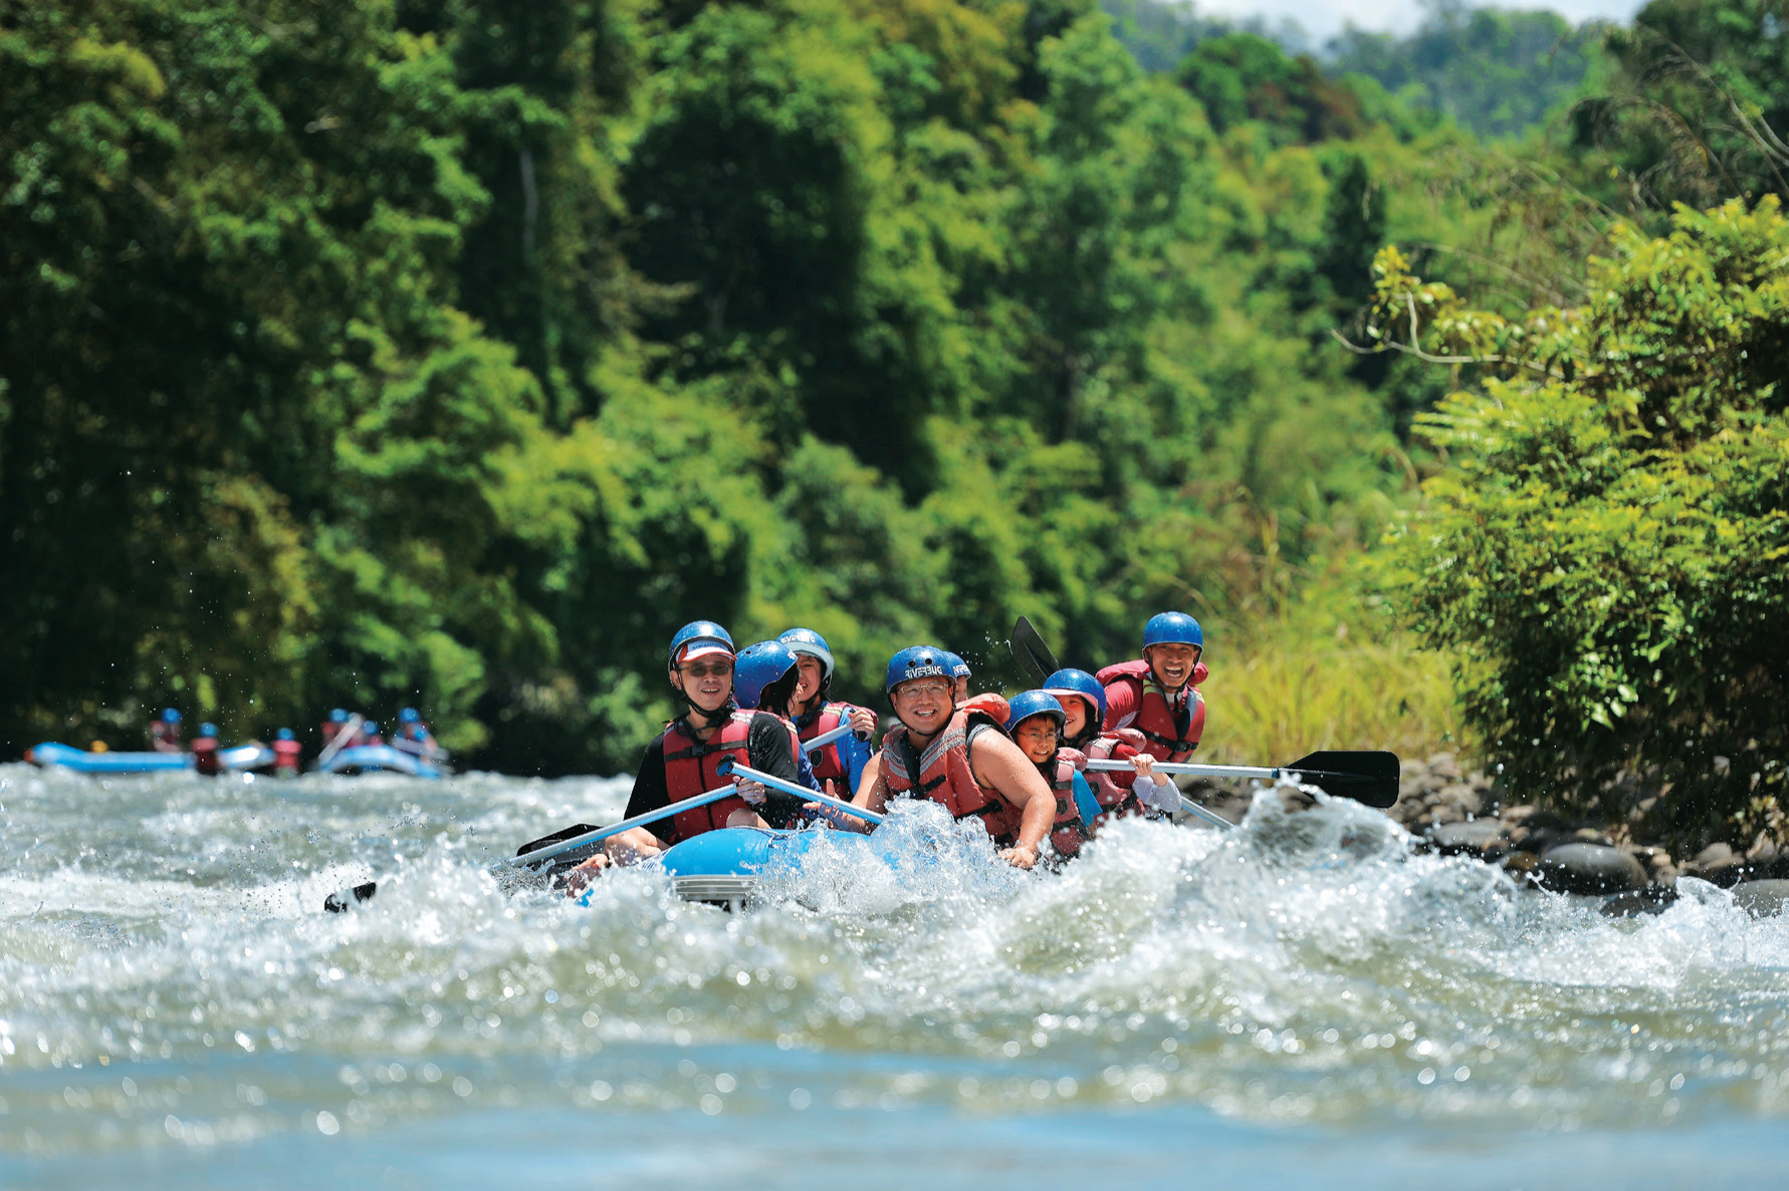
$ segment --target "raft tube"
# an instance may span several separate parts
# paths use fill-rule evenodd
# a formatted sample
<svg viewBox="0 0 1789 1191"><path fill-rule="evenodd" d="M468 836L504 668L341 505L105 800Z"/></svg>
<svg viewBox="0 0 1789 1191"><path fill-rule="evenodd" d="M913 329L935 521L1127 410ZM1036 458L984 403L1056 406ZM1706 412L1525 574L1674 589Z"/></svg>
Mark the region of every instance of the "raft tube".
<svg viewBox="0 0 1789 1191"><path fill-rule="evenodd" d="M90 752L56 742L45 742L27 751L25 759L41 766L54 766L91 774L129 774L170 771L191 770L195 764L191 752L169 753L148 751ZM276 758L272 750L263 744L252 743L220 750L218 756L223 769L236 772L244 772L272 767Z"/></svg>
<svg viewBox="0 0 1789 1191"><path fill-rule="evenodd" d="M189 770L194 766L191 753L133 752L91 752L56 742L45 742L26 751L26 760L45 767L54 766L79 772L99 774L128 774L165 771Z"/></svg>
<svg viewBox="0 0 1789 1191"><path fill-rule="evenodd" d="M880 857L887 848L878 845L877 838L846 831L799 830L793 831L750 828L720 828L671 846L660 859L671 878L674 892L686 900L740 908L750 901L762 876L800 868L811 848L823 837L837 847L862 850Z"/></svg>
<svg viewBox="0 0 1789 1191"><path fill-rule="evenodd" d="M393 772L421 778L438 779L443 776L442 770L413 754L387 745L346 747L340 750L318 768L319 772L342 774L377 772Z"/></svg>

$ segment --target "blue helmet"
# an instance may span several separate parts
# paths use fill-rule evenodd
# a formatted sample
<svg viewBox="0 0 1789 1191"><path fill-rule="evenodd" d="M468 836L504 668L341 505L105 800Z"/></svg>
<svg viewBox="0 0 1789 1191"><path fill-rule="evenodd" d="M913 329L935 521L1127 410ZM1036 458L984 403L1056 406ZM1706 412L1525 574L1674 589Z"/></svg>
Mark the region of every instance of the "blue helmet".
<svg viewBox="0 0 1789 1191"><path fill-rule="evenodd" d="M1044 681L1042 689L1060 700L1072 697L1085 698L1096 713L1091 717L1091 724L1096 727L1104 720L1106 705L1104 689L1094 675L1080 669L1066 668L1049 675Z"/></svg>
<svg viewBox="0 0 1789 1191"><path fill-rule="evenodd" d="M949 668L949 674L952 679L967 678L973 674L967 662L960 656L951 651L943 651L943 655Z"/></svg>
<svg viewBox="0 0 1789 1191"><path fill-rule="evenodd" d="M740 708L758 709L763 690L785 676L798 664L797 655L781 640L758 642L740 652L735 663L734 686L734 697ZM766 709L781 714L781 708Z"/></svg>
<svg viewBox="0 0 1789 1191"><path fill-rule="evenodd" d="M293 732L290 728L280 728L276 735L276 739L282 741L288 741L296 739Z"/></svg>
<svg viewBox="0 0 1789 1191"><path fill-rule="evenodd" d="M898 652L890 659L885 678L885 693L891 693L900 684L910 680L928 677L939 677L950 681L953 677L947 659L950 655L945 651L929 645L910 646Z"/></svg>
<svg viewBox="0 0 1789 1191"><path fill-rule="evenodd" d="M1009 714L1004 726L1009 734L1013 733L1022 722L1041 714L1053 717L1059 731L1065 725L1066 715L1061 704L1055 696L1047 691L1039 689L1024 692L1014 697L1009 704Z"/></svg>
<svg viewBox="0 0 1789 1191"><path fill-rule="evenodd" d="M412 724L420 721L420 717L417 709L410 707L406 707L400 710L398 717L399 722L403 724Z"/></svg>
<svg viewBox="0 0 1789 1191"><path fill-rule="evenodd" d="M348 713L345 709L339 708L335 708L330 712L329 721L336 724L345 723L348 718Z"/></svg>
<svg viewBox="0 0 1789 1191"><path fill-rule="evenodd" d="M1162 644L1184 644L1196 647L1203 651L1203 637L1200 625L1192 616L1179 612L1164 612L1153 617L1145 624L1142 641L1144 647Z"/></svg>
<svg viewBox="0 0 1789 1191"><path fill-rule="evenodd" d="M218 734L218 729L216 725L208 722L200 724L199 735L206 737L216 737Z"/></svg>
<svg viewBox="0 0 1789 1191"><path fill-rule="evenodd" d="M811 629L796 627L784 631L776 639L788 646L795 654L811 656L819 660L823 668L823 681L832 679L835 668L835 660L828 644L823 637Z"/></svg>
<svg viewBox="0 0 1789 1191"><path fill-rule="evenodd" d="M365 735L372 736L377 735L381 729L378 723L368 720L363 722L361 730Z"/></svg>
<svg viewBox="0 0 1789 1191"><path fill-rule="evenodd" d="M691 647L695 655L723 650L731 657L736 651L733 639L723 627L713 621L699 620L685 625L672 638L668 652L668 665L674 669L678 664L680 652L687 646Z"/></svg>
<svg viewBox="0 0 1789 1191"><path fill-rule="evenodd" d="M179 724L182 719L181 713L177 709L169 707L163 710L161 717L162 721L169 724Z"/></svg>

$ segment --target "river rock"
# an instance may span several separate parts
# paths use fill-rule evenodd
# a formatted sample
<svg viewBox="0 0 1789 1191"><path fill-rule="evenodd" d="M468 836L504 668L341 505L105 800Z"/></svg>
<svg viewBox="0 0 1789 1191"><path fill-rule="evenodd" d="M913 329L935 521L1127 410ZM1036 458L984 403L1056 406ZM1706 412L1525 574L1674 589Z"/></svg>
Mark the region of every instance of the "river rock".
<svg viewBox="0 0 1789 1191"><path fill-rule="evenodd" d="M1661 913L1677 900L1679 895L1674 889L1657 886L1620 894L1605 901L1599 910L1602 915L1608 917L1635 917L1641 915L1655 915Z"/></svg>
<svg viewBox="0 0 1789 1191"><path fill-rule="evenodd" d="M1740 883L1733 888L1734 905L1756 918L1770 917L1782 914L1789 905L1789 880L1771 879Z"/></svg>
<svg viewBox="0 0 1789 1191"><path fill-rule="evenodd" d="M1496 820L1479 820L1470 822L1456 822L1436 826L1427 835L1437 851L1444 855L1463 854L1480 857L1492 845L1502 842L1504 838L1503 826Z"/></svg>
<svg viewBox="0 0 1789 1191"><path fill-rule="evenodd" d="M1633 856L1615 847L1586 842L1574 842L1556 845L1541 855L1538 868L1539 879L1543 886L1554 891L1588 894L1606 894L1642 889L1648 882L1647 872Z"/></svg>

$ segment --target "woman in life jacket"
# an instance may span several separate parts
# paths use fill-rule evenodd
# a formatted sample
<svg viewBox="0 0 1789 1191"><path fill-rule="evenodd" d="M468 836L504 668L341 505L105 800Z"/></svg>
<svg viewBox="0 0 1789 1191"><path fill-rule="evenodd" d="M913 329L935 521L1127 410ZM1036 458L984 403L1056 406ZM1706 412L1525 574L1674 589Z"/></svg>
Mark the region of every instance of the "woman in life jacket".
<svg viewBox="0 0 1789 1191"><path fill-rule="evenodd" d="M632 818L730 784L715 769L728 756L790 782L798 780L797 749L790 727L775 714L739 709L733 697L735 653L731 636L717 623L697 620L675 634L668 651L668 680L684 704L684 711L645 749L624 817ZM741 792L754 798L756 810L742 797L727 798L609 838L601 853L568 872L566 884L573 893L609 863L627 864L654 857L675 843L727 825L736 815L741 824L763 821L778 827L793 824L802 809L798 799L745 782Z"/></svg>
<svg viewBox="0 0 1789 1191"><path fill-rule="evenodd" d="M1082 767L1087 759L1131 760L1134 773L1099 771L1083 772L1101 810L1092 825L1095 830L1114 818L1153 812L1170 813L1179 807L1179 791L1165 775L1153 772L1154 757L1142 751L1147 742L1140 732L1128 727L1108 733L1100 730L1105 714L1105 691L1092 673L1067 667L1047 676L1042 689L1057 698L1064 710L1063 744L1083 757Z"/></svg>
<svg viewBox="0 0 1789 1191"><path fill-rule="evenodd" d="M774 714L787 729L797 760L797 783L835 798L839 796L831 779L822 780L814 770L807 751L799 746L799 735L795 723L778 709L788 707L801 681L801 674L797 655L782 640L770 640L749 646L738 654L734 674L734 697L740 708ZM769 823L755 816L747 822L737 814L729 818L728 826L768 827ZM836 812L825 812L817 803L803 806L804 818L809 818L817 811L836 818Z"/></svg>
<svg viewBox="0 0 1789 1191"><path fill-rule="evenodd" d="M1055 796L1034 765L986 713L954 706L952 680L941 649L917 645L897 652L889 663L884 685L897 720L886 732L882 749L867 765L855 804L881 813L891 797L928 798L941 804L957 819L980 818L1003 859L1016 867L1031 868L1038 862L1040 846L1055 824Z"/></svg>
<svg viewBox="0 0 1789 1191"><path fill-rule="evenodd" d="M1041 689L1022 693L1011 700L1006 730L1050 787L1054 801L1054 818L1049 838L1058 853L1068 859L1078 854L1100 812L1091 788L1079 770L1086 758L1076 750L1061 746L1061 734L1067 717L1063 705L1055 696Z"/></svg>
<svg viewBox="0 0 1789 1191"><path fill-rule="evenodd" d="M829 698L835 667L834 657L825 639L813 630L797 627L786 630L776 638L796 655L800 675L785 710L795 726L803 743L849 722L853 732L807 756L817 780L832 781L847 799L859 789L862 772L872 753L870 741L878 723L874 711Z"/></svg>
<svg viewBox="0 0 1789 1191"><path fill-rule="evenodd" d="M1208 674L1202 659L1203 633L1196 619L1181 612L1165 612L1151 618L1144 627L1142 659L1107 666L1095 676L1104 689L1106 708L1102 723L1106 731L1134 727L1147 741L1142 750L1160 761L1182 762L1198 748L1206 717L1206 704L1196 688Z"/></svg>
<svg viewBox="0 0 1789 1191"><path fill-rule="evenodd" d="M181 738L182 714L176 708L165 708L158 719L151 724L151 744L153 751L160 753L180 753L185 751Z"/></svg>

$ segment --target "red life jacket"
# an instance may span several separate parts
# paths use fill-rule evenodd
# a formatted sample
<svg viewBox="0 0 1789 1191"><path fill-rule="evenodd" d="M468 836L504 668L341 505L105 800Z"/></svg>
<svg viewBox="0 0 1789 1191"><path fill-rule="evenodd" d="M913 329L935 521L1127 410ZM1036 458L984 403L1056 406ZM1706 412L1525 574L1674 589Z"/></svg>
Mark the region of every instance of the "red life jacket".
<svg viewBox="0 0 1789 1191"><path fill-rule="evenodd" d="M811 770L816 781L834 780L836 788L848 798L851 792L849 786L850 774L837 747L837 742L833 742L810 754ZM826 702L819 713L807 727L799 729L799 739L805 742L847 723L854 707L846 702Z"/></svg>
<svg viewBox="0 0 1789 1191"><path fill-rule="evenodd" d="M1195 751L1202 735L1206 713L1205 701L1196 689L1190 692L1190 716L1185 734L1181 735L1165 692L1152 675L1148 661L1140 659L1108 666L1097 673L1096 678L1108 692L1108 703L1112 687L1125 685L1133 692L1138 711L1108 728L1136 728L1148 742L1142 750L1158 760L1173 762L1183 761ZM1190 685L1195 688L1208 677L1208 670L1202 661L1195 665Z"/></svg>
<svg viewBox="0 0 1789 1191"><path fill-rule="evenodd" d="M158 752L180 752L185 751L182 745L179 725L159 720L151 722L152 747Z"/></svg>
<svg viewBox="0 0 1789 1191"><path fill-rule="evenodd" d="M300 765L301 744L296 740L276 740L272 746L275 757L276 768L282 772L296 773Z"/></svg>
<svg viewBox="0 0 1789 1191"><path fill-rule="evenodd" d="M883 739L881 779L891 795L929 798L943 805L956 820L978 815L998 846L1015 840L1023 812L996 790L983 787L975 780L969 758L969 745L974 734L986 730L1002 730L979 711L957 708L946 726L917 758L905 724L896 720ZM916 762L919 773L909 772Z"/></svg>
<svg viewBox="0 0 1789 1191"><path fill-rule="evenodd" d="M210 776L219 775L222 771L221 759L218 754L218 741L215 737L201 736L192 741L191 749L194 759L194 768L197 773Z"/></svg>
<svg viewBox="0 0 1789 1191"><path fill-rule="evenodd" d="M1132 772L1089 771L1084 774L1102 811L1092 827L1096 829L1112 819L1122 816L1145 813L1133 790L1136 774ZM1084 754L1087 759L1108 759L1127 760L1144 752L1147 742L1142 733L1133 728L1122 728L1110 733L1103 733L1088 744Z"/></svg>
<svg viewBox="0 0 1789 1191"><path fill-rule="evenodd" d="M957 709L987 716L998 726L1003 725L1010 716L1010 706L1007 699L996 692L986 692L969 697Z"/></svg>
<svg viewBox="0 0 1789 1191"><path fill-rule="evenodd" d="M1055 813L1049 839L1056 851L1066 858L1077 855L1086 839L1090 838L1091 826L1083 823L1074 799L1073 782L1076 772L1085 766L1087 756L1077 750L1065 746L1058 748L1054 760L1038 767L1048 782L1055 798Z"/></svg>
<svg viewBox="0 0 1789 1191"><path fill-rule="evenodd" d="M736 763L751 765L748 746L751 723L758 712L736 708L704 745L686 730L686 721L681 719L669 726L663 736L666 783L669 800L674 803L726 785L726 780L717 773L717 766L724 757L732 756ZM727 818L734 810L750 807L739 797L732 797L678 814L673 819L675 837L679 842L726 825ZM792 760L798 757L797 737L793 727L784 720Z"/></svg>

